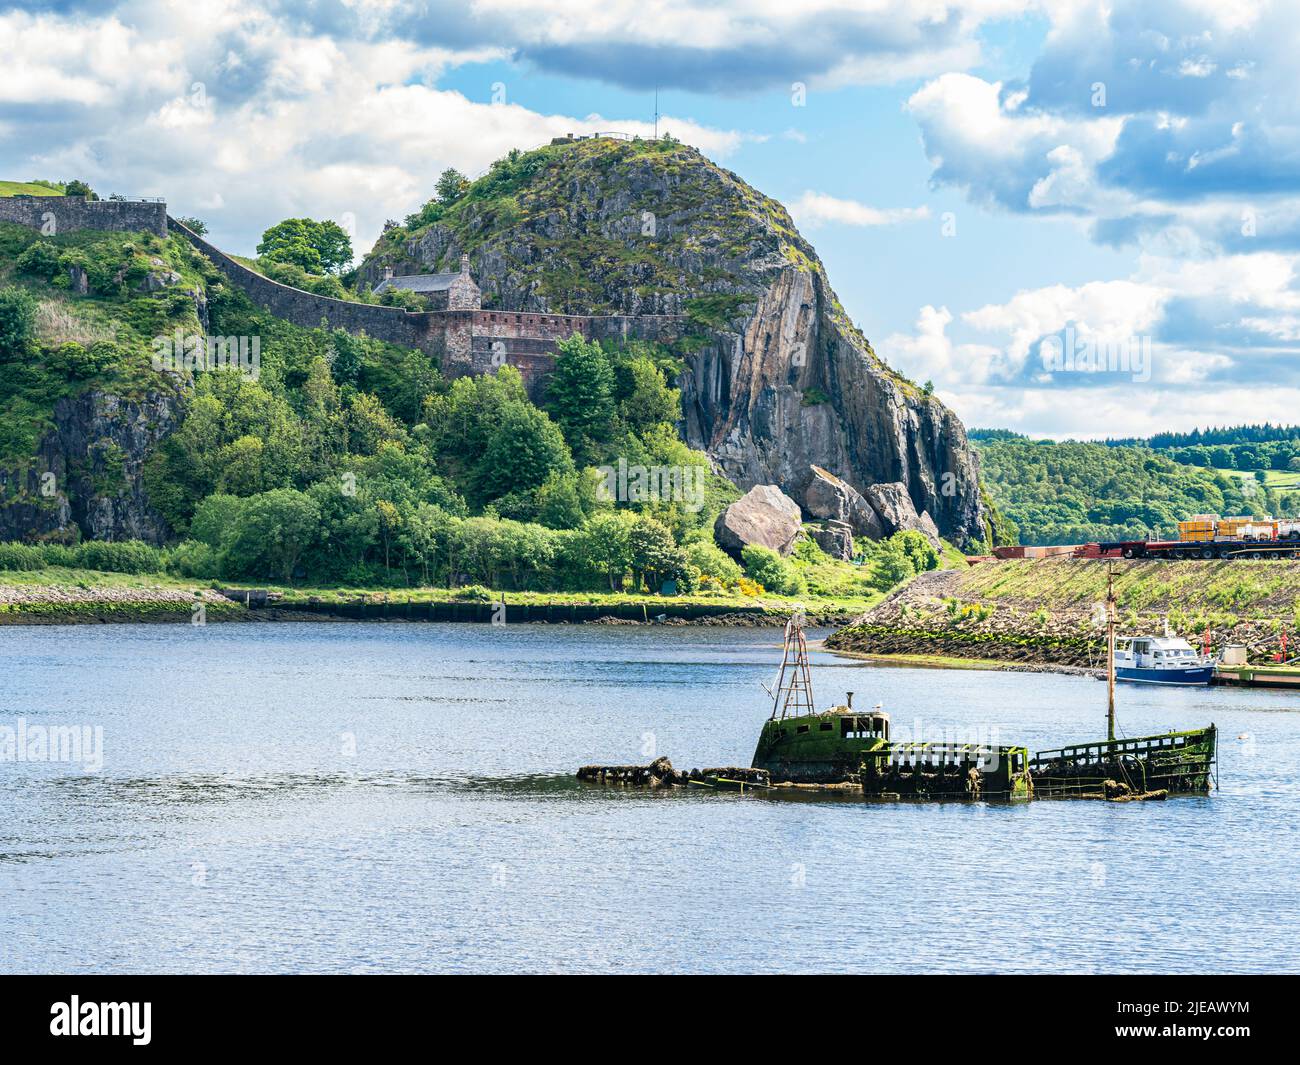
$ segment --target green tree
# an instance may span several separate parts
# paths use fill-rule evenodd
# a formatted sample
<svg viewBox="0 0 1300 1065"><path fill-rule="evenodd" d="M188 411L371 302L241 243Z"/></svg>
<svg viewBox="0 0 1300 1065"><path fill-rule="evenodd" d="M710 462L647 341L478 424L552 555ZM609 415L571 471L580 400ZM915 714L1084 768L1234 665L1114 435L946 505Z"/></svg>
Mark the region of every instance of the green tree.
<svg viewBox="0 0 1300 1065"><path fill-rule="evenodd" d="M368 393L356 393L350 402L347 417L349 449L353 454L366 455L375 454L386 441L401 441L405 436L404 428L388 412L378 398Z"/></svg>
<svg viewBox="0 0 1300 1065"><path fill-rule="evenodd" d="M35 348L37 300L25 291L12 287L0 288L0 361L12 361L30 353Z"/></svg>
<svg viewBox="0 0 1300 1065"><path fill-rule="evenodd" d="M305 493L290 488L281 488L249 497L238 515L230 542L226 550L228 566L240 575L274 577L286 582L292 578L299 559L317 537L322 513L315 501Z"/></svg>
<svg viewBox="0 0 1300 1065"><path fill-rule="evenodd" d="M340 384L356 385L364 357L364 346L361 338L355 336L340 328L330 332L330 341L332 352L331 366L334 379Z"/></svg>
<svg viewBox="0 0 1300 1065"><path fill-rule="evenodd" d="M71 197L83 197L92 200L99 200L98 196L86 182L76 179L66 182L64 189L64 195Z"/></svg>
<svg viewBox="0 0 1300 1065"><path fill-rule="evenodd" d="M536 520L542 524L554 529L577 529L596 508L595 484L585 471L572 470L563 472L553 471L536 491Z"/></svg>
<svg viewBox="0 0 1300 1065"><path fill-rule="evenodd" d="M250 496L262 491L266 487L263 460L265 448L264 442L256 436L246 435L238 438L222 448L218 455L218 466L219 472L218 491L237 496Z"/></svg>
<svg viewBox="0 0 1300 1065"><path fill-rule="evenodd" d="M525 402L511 402L501 407L488 433L482 453L474 466L471 482L472 500L480 505L513 493L535 491L555 475L563 475L573 471L573 462L560 431L544 412Z"/></svg>
<svg viewBox="0 0 1300 1065"><path fill-rule="evenodd" d="M663 373L650 358L642 355L620 363L616 370L617 397L619 414L629 429L640 436L663 424L673 425L680 416L680 391L668 385Z"/></svg>
<svg viewBox="0 0 1300 1065"><path fill-rule="evenodd" d="M879 543L871 555L873 568L872 581L873 585L882 591L886 591L911 578L917 571L902 542L892 538Z"/></svg>
<svg viewBox="0 0 1300 1065"><path fill-rule="evenodd" d="M339 392L325 358L318 356L311 362L303 388L303 441L312 479L325 475L345 452L347 437L347 428Z"/></svg>
<svg viewBox="0 0 1300 1065"><path fill-rule="evenodd" d="M557 344L558 353L553 372L547 383L547 410L559 426L579 465L595 465L602 456L601 447L610 439L614 412L613 396L614 374L608 357L598 344L589 342L575 334Z"/></svg>
<svg viewBox="0 0 1300 1065"><path fill-rule="evenodd" d="M633 575L633 588L639 591L643 581L652 592L657 591L664 582L679 579L685 568L685 558L677 547L671 532L663 523L647 515L637 515L631 524L628 543L629 561Z"/></svg>
<svg viewBox="0 0 1300 1065"><path fill-rule="evenodd" d="M272 261L290 263L311 273L338 272L351 263L353 255L350 239L345 231L336 223L329 220L319 221L308 218L292 218L278 223L265 231L257 247L257 255Z"/></svg>
<svg viewBox="0 0 1300 1065"><path fill-rule="evenodd" d="M190 534L193 539L217 550L221 549L231 540L246 503L244 499L228 494L214 494L200 501L190 525Z"/></svg>
<svg viewBox="0 0 1300 1065"><path fill-rule="evenodd" d="M454 168L447 168L441 173L435 186L437 201L444 206L448 206L460 198L468 187L468 182L464 175Z"/></svg>
<svg viewBox="0 0 1300 1065"><path fill-rule="evenodd" d="M578 553L584 562L606 578L611 591L618 591L631 562L630 536L634 517L625 511L600 513L591 518L583 528L578 545Z"/></svg>

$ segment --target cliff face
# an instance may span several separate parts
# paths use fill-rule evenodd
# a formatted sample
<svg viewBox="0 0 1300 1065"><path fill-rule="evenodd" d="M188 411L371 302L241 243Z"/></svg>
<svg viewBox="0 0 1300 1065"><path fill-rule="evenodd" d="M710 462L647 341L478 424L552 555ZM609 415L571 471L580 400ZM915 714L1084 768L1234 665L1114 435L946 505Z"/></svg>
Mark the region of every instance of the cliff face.
<svg viewBox="0 0 1300 1065"><path fill-rule="evenodd" d="M176 426L181 405L179 393L155 392L138 399L126 399L97 389L56 401L53 412L55 427L41 441L36 461L22 470L0 471L0 492L6 501L0 507L0 539L76 540L79 526L81 538L107 540L137 539L161 545L171 533L164 519L148 503L143 482L143 465L160 440Z"/></svg>
<svg viewBox="0 0 1300 1065"><path fill-rule="evenodd" d="M688 147L664 142L627 142L604 139L561 143L503 160L450 207L427 210L426 223L386 233L362 266L361 275L374 284L387 264L400 273L452 270L462 251L468 253L487 308L573 313L687 314L695 325L683 375L684 436L742 488L773 482L801 502L815 463L860 489L879 482L903 482L917 509L928 511L943 534L959 542L985 536L976 458L957 416L883 363L841 308L815 251L799 234L785 209Z"/></svg>

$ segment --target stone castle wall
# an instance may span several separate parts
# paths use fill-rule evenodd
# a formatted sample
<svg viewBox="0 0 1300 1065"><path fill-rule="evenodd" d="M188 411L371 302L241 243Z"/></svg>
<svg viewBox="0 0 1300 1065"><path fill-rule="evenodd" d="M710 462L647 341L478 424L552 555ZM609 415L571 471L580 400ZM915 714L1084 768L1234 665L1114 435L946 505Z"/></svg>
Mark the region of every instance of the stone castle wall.
<svg viewBox="0 0 1300 1065"><path fill-rule="evenodd" d="M0 222L8 222L41 229L48 234L88 229L93 230L135 232L150 232L165 238L168 231L168 217L165 203L157 202L103 200L92 201L81 197L54 196L14 196L0 198Z"/></svg>
<svg viewBox="0 0 1300 1065"><path fill-rule="evenodd" d="M365 304L318 295L277 282L250 269L224 253L174 219L170 219L171 227L207 256L231 282L257 304L278 317L302 328L315 329L324 324L331 328L341 328L351 333L365 333L370 336L442 355L442 314L438 312L409 312L401 308ZM430 350L436 343L437 351Z"/></svg>
<svg viewBox="0 0 1300 1065"><path fill-rule="evenodd" d="M474 309L412 311L321 296L277 282L243 265L167 214L163 203L96 201L62 197L0 197L0 220L41 228L51 210L58 229L92 229L179 234L211 260L230 282L275 316L303 328L333 327L425 351L438 360L446 376L493 372L505 363L519 368L532 395L539 395L546 375L553 369L557 342L575 334L594 340L638 338L669 341L681 335L684 321L680 316L590 316Z"/></svg>

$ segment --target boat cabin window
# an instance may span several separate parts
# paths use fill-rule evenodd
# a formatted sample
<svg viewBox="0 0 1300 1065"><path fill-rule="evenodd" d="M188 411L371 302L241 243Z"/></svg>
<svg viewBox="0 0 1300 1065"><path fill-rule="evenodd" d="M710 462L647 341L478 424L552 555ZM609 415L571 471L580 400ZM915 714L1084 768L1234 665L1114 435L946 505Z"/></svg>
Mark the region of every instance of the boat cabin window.
<svg viewBox="0 0 1300 1065"><path fill-rule="evenodd" d="M799 725L795 731L800 734L809 732L809 725Z"/></svg>
<svg viewBox="0 0 1300 1065"><path fill-rule="evenodd" d="M875 719L868 717L843 717L841 721L841 737L847 739L856 739L877 738L881 735L875 727Z"/></svg>
<svg viewBox="0 0 1300 1065"><path fill-rule="evenodd" d="M831 731L833 727L832 722L828 721L824 721L820 723L819 728L820 731Z"/></svg>

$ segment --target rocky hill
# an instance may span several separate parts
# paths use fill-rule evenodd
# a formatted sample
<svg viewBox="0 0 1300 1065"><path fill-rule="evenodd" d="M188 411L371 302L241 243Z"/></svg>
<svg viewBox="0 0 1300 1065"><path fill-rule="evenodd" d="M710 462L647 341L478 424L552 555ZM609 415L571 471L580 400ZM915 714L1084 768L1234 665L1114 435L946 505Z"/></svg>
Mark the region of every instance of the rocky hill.
<svg viewBox="0 0 1300 1065"><path fill-rule="evenodd" d="M488 308L572 313L687 314L699 328L677 383L683 392L684 437L741 488L772 482L803 504L817 465L862 491L874 485L902 483L916 510L929 513L942 534L962 544L988 537L976 460L959 419L939 401L890 369L847 317L812 246L800 236L785 208L687 146L671 141L624 141L603 138L560 142L526 153L512 153L451 203L432 203L381 238L360 268L362 282L377 283L388 266L397 274L450 271L466 252Z"/></svg>

